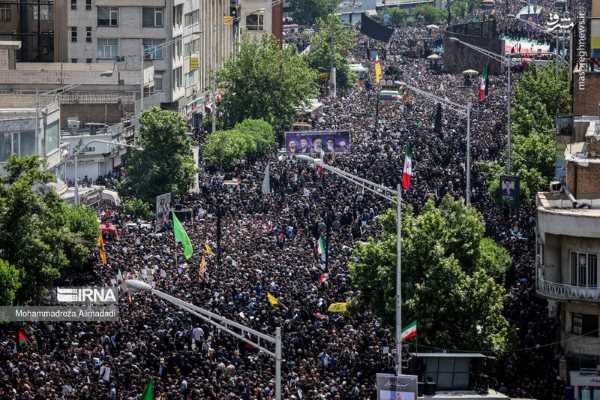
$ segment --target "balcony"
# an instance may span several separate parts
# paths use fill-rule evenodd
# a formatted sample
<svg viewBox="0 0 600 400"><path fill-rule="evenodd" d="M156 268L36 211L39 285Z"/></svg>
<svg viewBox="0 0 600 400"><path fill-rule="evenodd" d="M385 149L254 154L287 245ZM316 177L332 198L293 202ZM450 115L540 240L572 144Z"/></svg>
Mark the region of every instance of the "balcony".
<svg viewBox="0 0 600 400"><path fill-rule="evenodd" d="M543 277L543 268L537 267L536 288L536 292L540 295L547 298L555 300L571 300L593 302L600 303L600 288L596 287L591 287L575 286L563 283L559 283L546 280Z"/></svg>

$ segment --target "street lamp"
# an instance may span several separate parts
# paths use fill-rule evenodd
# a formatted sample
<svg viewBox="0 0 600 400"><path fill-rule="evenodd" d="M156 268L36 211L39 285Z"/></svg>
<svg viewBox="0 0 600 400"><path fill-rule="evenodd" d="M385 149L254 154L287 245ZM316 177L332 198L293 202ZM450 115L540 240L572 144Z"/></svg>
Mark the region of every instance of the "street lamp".
<svg viewBox="0 0 600 400"><path fill-rule="evenodd" d="M463 41L455 37L449 37L449 40L459 43L480 53L502 64L505 64L507 68L507 97L508 95L507 104L507 149L508 155L507 170L509 175L512 173L512 133L511 112L512 94L511 73L512 63L510 58L471 44Z"/></svg>
<svg viewBox="0 0 600 400"><path fill-rule="evenodd" d="M306 155L296 155L295 157L300 160L307 161L320 166L324 169L333 173L393 203L395 194L397 205L396 221L397 235L396 286L396 294L395 309L396 313L395 330L396 352L396 370L398 376L402 374L402 349L401 328L402 324L401 301L401 244L402 188L398 183L396 191L382 185L357 176L345 171L329 165L322 160L313 158Z"/></svg>
<svg viewBox="0 0 600 400"><path fill-rule="evenodd" d="M75 167L75 204L78 205L80 204L79 192L78 177L78 156L85 152L80 148L81 142L77 147L77 148L73 150L73 154ZM88 142L86 142L86 146L93 143L103 143L111 145L115 145L130 148L134 148L137 150L144 150L140 147L135 145L130 145L122 143L118 143L97 139L95 139Z"/></svg>
<svg viewBox="0 0 600 400"><path fill-rule="evenodd" d="M124 284L126 288L135 291L142 291L147 292L163 299L190 313L221 330L241 340L254 346L275 359L275 400L281 400L281 372L282 348L281 327L276 327L275 337L270 336L250 328L212 312L158 290L143 281L135 280L125 280ZM275 352L261 345L261 340L275 345ZM252 335L257 338L256 342L249 339L246 335ZM240 333L233 331L233 328L239 329Z"/></svg>
<svg viewBox="0 0 600 400"><path fill-rule="evenodd" d="M471 204L471 148L470 117L472 105L469 101L466 106L455 103L445 98L440 97L429 92L420 89L404 82L400 82L396 81L395 83L408 89L416 93L438 102L444 103L462 115L466 117L466 128L467 132L466 143L466 188L465 199L467 204Z"/></svg>

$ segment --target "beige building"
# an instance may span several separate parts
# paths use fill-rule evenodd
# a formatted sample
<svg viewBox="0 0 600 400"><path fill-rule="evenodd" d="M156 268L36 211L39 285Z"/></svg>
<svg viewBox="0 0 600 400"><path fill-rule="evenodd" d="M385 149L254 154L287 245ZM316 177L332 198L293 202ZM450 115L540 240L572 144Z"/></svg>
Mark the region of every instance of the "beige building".
<svg viewBox="0 0 600 400"><path fill-rule="evenodd" d="M560 319L561 325L560 334L563 353L562 374L575 389L576 400L599 398L600 394L600 296L598 261L600 254L600 119L582 117L575 119L575 128L565 149L566 180L564 186L553 184L555 190L537 194L536 290L538 294L548 299L550 313Z"/></svg>
<svg viewBox="0 0 600 400"><path fill-rule="evenodd" d="M240 21L239 26L240 32L240 36L245 37L258 38L266 34L271 34L281 41L283 33L283 3L270 0L240 0Z"/></svg>
<svg viewBox="0 0 600 400"><path fill-rule="evenodd" d="M211 76L233 52L233 33L232 24L225 21L223 16L228 16L230 11L230 0L149 0L142 2L134 0L56 0L55 19L61 23L56 36L61 38L55 50L58 59L64 62L79 63L116 63L121 70L141 70L142 59L151 62L154 67L154 78L144 88L144 108L156 105L178 111L190 111L195 102L201 99L211 85Z"/></svg>

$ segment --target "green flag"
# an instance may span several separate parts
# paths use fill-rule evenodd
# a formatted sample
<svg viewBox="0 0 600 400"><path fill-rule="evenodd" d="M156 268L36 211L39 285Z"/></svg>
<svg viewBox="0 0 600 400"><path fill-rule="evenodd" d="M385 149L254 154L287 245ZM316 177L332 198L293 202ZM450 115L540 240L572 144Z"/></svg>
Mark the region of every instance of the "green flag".
<svg viewBox="0 0 600 400"><path fill-rule="evenodd" d="M192 244L183 226L179 220L176 216L174 212L172 214L173 226L173 230L176 242L181 242L183 246L184 250L184 255L186 259L192 258L193 250Z"/></svg>
<svg viewBox="0 0 600 400"><path fill-rule="evenodd" d="M154 379L150 378L145 388L141 399L144 400L154 400Z"/></svg>

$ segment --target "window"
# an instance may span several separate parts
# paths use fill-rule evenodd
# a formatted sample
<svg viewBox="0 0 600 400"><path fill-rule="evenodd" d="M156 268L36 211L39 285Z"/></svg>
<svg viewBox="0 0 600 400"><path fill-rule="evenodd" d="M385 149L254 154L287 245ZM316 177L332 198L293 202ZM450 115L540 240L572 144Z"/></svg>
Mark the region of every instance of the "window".
<svg viewBox="0 0 600 400"><path fill-rule="evenodd" d="M154 91L162 91L163 89L163 75L164 71L155 71L154 80Z"/></svg>
<svg viewBox="0 0 600 400"><path fill-rule="evenodd" d="M173 25L181 25L183 20L183 5L179 5L174 7L173 18Z"/></svg>
<svg viewBox="0 0 600 400"><path fill-rule="evenodd" d="M115 59L118 55L118 39L98 39L97 54L97 59Z"/></svg>
<svg viewBox="0 0 600 400"><path fill-rule="evenodd" d="M37 4L32 7L33 20L37 22L38 19L42 21L48 21L49 19L49 6L47 5L40 5L39 10L38 9Z"/></svg>
<svg viewBox="0 0 600 400"><path fill-rule="evenodd" d="M195 71L191 71L191 72L185 74L185 87L187 88L192 87L195 81Z"/></svg>
<svg viewBox="0 0 600 400"><path fill-rule="evenodd" d="M597 255L580 252L571 251L571 285L575 286L592 287L597 287L598 280L597 261Z"/></svg>
<svg viewBox="0 0 600 400"><path fill-rule="evenodd" d="M5 23L6 23L10 22L12 18L12 14L10 6L2 6L4 7L0 7L0 22Z"/></svg>
<svg viewBox="0 0 600 400"><path fill-rule="evenodd" d="M179 37L175 39L174 46L174 50L173 55L174 59L177 59L181 57L182 55L182 41L181 37Z"/></svg>
<svg viewBox="0 0 600 400"><path fill-rule="evenodd" d="M71 61L71 63L77 63L78 59L76 58L72 58Z"/></svg>
<svg viewBox="0 0 600 400"><path fill-rule="evenodd" d="M246 29L255 31L258 30L262 31L264 28L264 15L261 13L253 13L255 14L250 14L246 16Z"/></svg>
<svg viewBox="0 0 600 400"><path fill-rule="evenodd" d="M143 27L159 28L163 26L163 15L164 13L163 8L155 8L143 7Z"/></svg>
<svg viewBox="0 0 600 400"><path fill-rule="evenodd" d="M182 67L178 67L173 70L173 89L182 87Z"/></svg>
<svg viewBox="0 0 600 400"><path fill-rule="evenodd" d="M77 0L71 0L71 10L76 10L77 8Z"/></svg>
<svg viewBox="0 0 600 400"><path fill-rule="evenodd" d="M90 27L86 27L86 42L92 43L92 28Z"/></svg>
<svg viewBox="0 0 600 400"><path fill-rule="evenodd" d="M86 63L92 63L93 61L93 59L91 58L86 58Z"/></svg>
<svg viewBox="0 0 600 400"><path fill-rule="evenodd" d="M70 28L71 32L71 42L77 42L77 27L72 27Z"/></svg>
<svg viewBox="0 0 600 400"><path fill-rule="evenodd" d="M598 315L581 314L577 313L572 313L572 330L571 328L572 334L589 336L598 337Z"/></svg>
<svg viewBox="0 0 600 400"><path fill-rule="evenodd" d="M27 131L4 133L0 133L0 162L4 162L7 161L10 155L14 154L20 157L32 155L36 154L35 130L29 130Z"/></svg>
<svg viewBox="0 0 600 400"><path fill-rule="evenodd" d="M186 27L192 25L198 24L199 22L199 10L198 10L185 14L185 25Z"/></svg>
<svg viewBox="0 0 600 400"><path fill-rule="evenodd" d="M86 0L86 10L91 10L92 8L92 1L90 0Z"/></svg>
<svg viewBox="0 0 600 400"><path fill-rule="evenodd" d="M46 142L45 140L46 146L46 155L48 155L58 148L60 135L59 131L58 120L47 125L45 130Z"/></svg>
<svg viewBox="0 0 600 400"><path fill-rule="evenodd" d="M163 59L163 47L156 48L165 42L161 39L143 39L143 44L145 55L146 57L150 56L152 60L159 60Z"/></svg>
<svg viewBox="0 0 600 400"><path fill-rule="evenodd" d="M118 8L114 7L98 7L98 11L97 22L98 26L110 27L114 27L118 26Z"/></svg>

